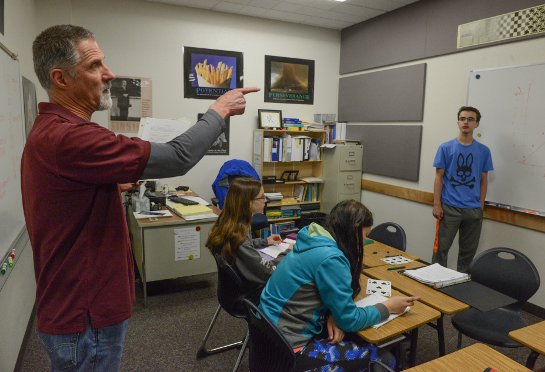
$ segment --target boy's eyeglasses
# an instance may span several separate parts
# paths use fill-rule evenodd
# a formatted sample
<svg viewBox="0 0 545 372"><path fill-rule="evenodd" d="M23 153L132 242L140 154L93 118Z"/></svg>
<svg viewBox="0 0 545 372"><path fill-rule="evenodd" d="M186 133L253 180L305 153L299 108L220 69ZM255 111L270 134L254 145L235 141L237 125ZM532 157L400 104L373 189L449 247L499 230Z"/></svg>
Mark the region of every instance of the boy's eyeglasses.
<svg viewBox="0 0 545 372"><path fill-rule="evenodd" d="M475 120L477 119L472 117L464 118L466 117L461 117L457 120L460 122L464 122L467 121L469 123L477 121Z"/></svg>

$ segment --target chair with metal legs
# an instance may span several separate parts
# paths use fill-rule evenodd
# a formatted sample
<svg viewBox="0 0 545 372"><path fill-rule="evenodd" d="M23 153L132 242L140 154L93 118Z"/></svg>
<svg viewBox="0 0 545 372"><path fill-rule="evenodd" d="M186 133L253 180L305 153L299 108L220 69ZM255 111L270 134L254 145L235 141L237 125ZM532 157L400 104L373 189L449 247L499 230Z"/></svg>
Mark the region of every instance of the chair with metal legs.
<svg viewBox="0 0 545 372"><path fill-rule="evenodd" d="M456 314L452 319L452 324L458 332L458 350L461 346L463 334L477 341L501 347L514 348L523 346L509 337L508 332L527 326L521 314L521 310L524 304L536 293L540 286L540 278L538 270L529 258L521 252L511 248L497 247L482 252L474 258L469 270L472 280L484 285L517 300L516 303L485 312L472 308Z"/></svg>
<svg viewBox="0 0 545 372"><path fill-rule="evenodd" d="M207 348L206 344L219 315L222 309L233 317L246 319L246 312L242 303L243 298L247 298L255 300L260 292L249 288L239 274L235 267L224 260L220 253L213 253L217 266L218 277L217 288L217 294L219 305L212 319L196 355L197 359L199 359L225 351L237 348L240 352L234 367L233 371L237 370L245 351L248 340L248 331L242 341L237 342L213 348Z"/></svg>

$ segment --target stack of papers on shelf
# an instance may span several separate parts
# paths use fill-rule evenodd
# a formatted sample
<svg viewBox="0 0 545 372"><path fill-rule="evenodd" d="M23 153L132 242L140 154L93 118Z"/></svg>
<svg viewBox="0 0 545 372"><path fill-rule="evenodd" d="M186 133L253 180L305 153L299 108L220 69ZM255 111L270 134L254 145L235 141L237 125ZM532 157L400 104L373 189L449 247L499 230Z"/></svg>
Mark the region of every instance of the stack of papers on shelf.
<svg viewBox="0 0 545 372"><path fill-rule="evenodd" d="M324 182L322 178L316 177L305 177L301 178L301 180L307 183L322 183Z"/></svg>
<svg viewBox="0 0 545 372"><path fill-rule="evenodd" d="M320 131L324 130L324 126L325 127L323 123L319 123L310 121L303 121L303 123L305 127L306 130L313 131Z"/></svg>
<svg viewBox="0 0 545 372"><path fill-rule="evenodd" d="M364 307L371 306L376 304L385 302L388 298L381 295L375 293L367 296L360 300L355 303L359 307ZM403 313L396 314L392 314L384 321L380 323L373 325L372 328L378 328L410 310L410 307L407 307Z"/></svg>
<svg viewBox="0 0 545 372"><path fill-rule="evenodd" d="M459 272L442 266L436 263L431 265L416 269L410 270L406 270L402 273L422 283L432 286L436 288L440 288L459 283L460 283L472 280L469 274Z"/></svg>
<svg viewBox="0 0 545 372"><path fill-rule="evenodd" d="M283 199L283 197L282 193L278 192L271 192L269 193L265 193L265 197L270 201L279 201Z"/></svg>

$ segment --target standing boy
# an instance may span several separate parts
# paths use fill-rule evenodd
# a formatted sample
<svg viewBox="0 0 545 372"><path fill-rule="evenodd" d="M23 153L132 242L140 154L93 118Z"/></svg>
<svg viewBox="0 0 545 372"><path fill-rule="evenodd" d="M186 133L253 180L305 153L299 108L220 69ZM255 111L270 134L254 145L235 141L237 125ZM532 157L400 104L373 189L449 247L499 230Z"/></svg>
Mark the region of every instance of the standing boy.
<svg viewBox="0 0 545 372"><path fill-rule="evenodd" d="M459 252L457 264L457 270L461 272L468 272L469 266L477 250L481 231L483 211L487 188L487 182L488 172L493 170L491 154L488 147L474 140L473 132L479 125L481 114L475 107L463 106L458 111L458 120L459 134L457 138L441 144L436 154L433 165L436 169L436 173L434 185L434 198L433 215L437 220L437 225L432 262L447 266L448 253L457 232L459 231Z"/></svg>

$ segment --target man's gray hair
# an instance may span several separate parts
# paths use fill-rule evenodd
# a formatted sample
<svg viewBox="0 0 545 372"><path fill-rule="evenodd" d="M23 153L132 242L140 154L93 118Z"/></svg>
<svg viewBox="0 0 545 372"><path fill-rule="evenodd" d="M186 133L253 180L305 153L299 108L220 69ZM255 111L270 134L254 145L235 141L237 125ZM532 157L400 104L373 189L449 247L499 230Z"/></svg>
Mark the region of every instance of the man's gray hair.
<svg viewBox="0 0 545 372"><path fill-rule="evenodd" d="M37 36L33 43L33 53L34 69L42 87L48 91L51 87L52 83L50 77L50 72L56 68L61 68L66 70L74 78L76 74L75 67L79 63L80 57L76 47L77 43L82 40L95 39L94 33L80 26L68 25L57 25L46 29Z"/></svg>

